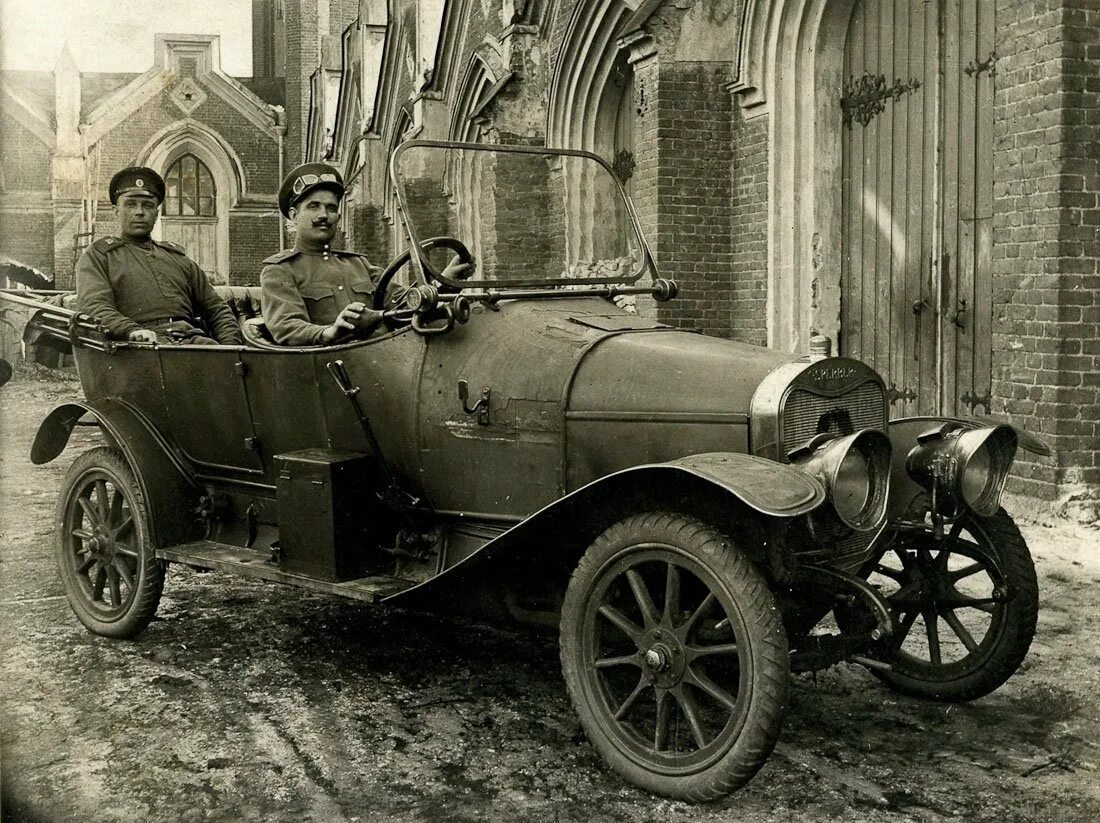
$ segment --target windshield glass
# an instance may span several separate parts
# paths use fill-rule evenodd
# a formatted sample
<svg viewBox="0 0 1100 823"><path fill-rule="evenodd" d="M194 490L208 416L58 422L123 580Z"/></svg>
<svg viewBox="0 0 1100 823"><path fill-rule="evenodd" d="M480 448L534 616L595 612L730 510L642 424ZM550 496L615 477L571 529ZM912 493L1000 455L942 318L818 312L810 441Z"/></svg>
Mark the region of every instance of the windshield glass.
<svg viewBox="0 0 1100 823"><path fill-rule="evenodd" d="M447 144L413 141L397 149L392 169L404 217L416 242L439 236L457 237L471 252L477 265L471 278L451 285L466 287L577 285L633 283L651 265L630 206L612 170L591 155L541 148ZM441 269L432 256L434 272Z"/></svg>

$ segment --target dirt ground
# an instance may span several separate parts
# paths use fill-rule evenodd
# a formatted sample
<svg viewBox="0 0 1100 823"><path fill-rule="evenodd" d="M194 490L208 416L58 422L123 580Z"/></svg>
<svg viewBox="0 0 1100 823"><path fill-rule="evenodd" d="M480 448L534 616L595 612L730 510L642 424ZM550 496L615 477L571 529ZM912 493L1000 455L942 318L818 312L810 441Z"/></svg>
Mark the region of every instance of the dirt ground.
<svg viewBox="0 0 1100 823"><path fill-rule="evenodd" d="M696 807L649 796L623 783L605 768L579 729L562 684L554 638L378 609L270 584L172 566L157 619L136 642L110 641L84 631L63 596L52 558L52 513L59 481L71 460L94 441L93 429L81 428L59 460L39 468L26 457L37 425L52 405L78 393L75 382L17 380L0 389L0 754L4 821L733 821L1100 821L1100 532L1063 522L1050 527L1022 522L1039 570L1042 606L1037 637L1023 669L995 694L967 705L945 706L898 696L857 666L844 666L797 678L779 749L747 788L715 804Z"/></svg>

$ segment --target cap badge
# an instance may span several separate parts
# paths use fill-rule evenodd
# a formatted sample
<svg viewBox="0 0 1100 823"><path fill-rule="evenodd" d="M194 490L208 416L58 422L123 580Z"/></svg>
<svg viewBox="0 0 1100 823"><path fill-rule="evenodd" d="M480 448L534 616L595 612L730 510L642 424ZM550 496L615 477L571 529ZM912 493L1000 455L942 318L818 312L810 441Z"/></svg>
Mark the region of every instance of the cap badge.
<svg viewBox="0 0 1100 823"><path fill-rule="evenodd" d="M145 184L143 179L138 177L135 181L135 183L136 187L141 188L143 188Z"/></svg>

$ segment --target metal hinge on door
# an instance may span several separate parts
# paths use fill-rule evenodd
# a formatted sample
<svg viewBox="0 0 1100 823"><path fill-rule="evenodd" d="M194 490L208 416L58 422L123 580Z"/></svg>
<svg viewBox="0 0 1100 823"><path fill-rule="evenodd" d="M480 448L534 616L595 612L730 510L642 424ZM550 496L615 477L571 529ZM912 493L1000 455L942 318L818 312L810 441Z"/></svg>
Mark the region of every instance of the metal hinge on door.
<svg viewBox="0 0 1100 823"><path fill-rule="evenodd" d="M888 86L886 76L867 73L858 78L850 77L844 84L841 101L843 123L851 129L853 120L865 126L878 114L884 111L888 100L896 100L905 94L918 89L923 85L918 78L910 78L907 82L897 78L892 86Z"/></svg>
<svg viewBox="0 0 1100 823"><path fill-rule="evenodd" d="M887 396L890 404L892 405L899 399L909 402L915 400L917 396L916 392L910 387L904 386L903 390L899 390L895 384L891 383L887 392Z"/></svg>
<svg viewBox="0 0 1100 823"><path fill-rule="evenodd" d="M996 65L998 57L995 51L991 51L985 60L979 62L971 61L962 71L975 79L984 72L988 72L991 77L996 76Z"/></svg>
<svg viewBox="0 0 1100 823"><path fill-rule="evenodd" d="M959 398L970 410L972 414L977 406L984 406L987 414L991 411L991 393L987 391L985 395L977 395L973 390L969 390Z"/></svg>

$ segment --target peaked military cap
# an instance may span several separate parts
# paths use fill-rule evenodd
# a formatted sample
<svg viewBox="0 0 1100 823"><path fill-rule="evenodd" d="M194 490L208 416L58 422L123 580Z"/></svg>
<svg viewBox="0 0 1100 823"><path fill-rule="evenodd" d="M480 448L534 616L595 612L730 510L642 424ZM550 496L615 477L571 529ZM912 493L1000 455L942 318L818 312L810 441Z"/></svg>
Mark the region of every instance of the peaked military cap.
<svg viewBox="0 0 1100 823"><path fill-rule="evenodd" d="M111 204L117 204L118 198L124 194L132 192L141 192L152 194L159 204L163 201L165 193L165 183L159 174L151 168L143 167L127 167L116 173L112 178L109 185L109 195Z"/></svg>
<svg viewBox="0 0 1100 823"><path fill-rule="evenodd" d="M291 171L284 180L280 188L278 197L280 210L284 216L289 217L289 210L312 190L319 188L326 188L342 198L345 191L342 176L337 169L327 164L314 162L301 165Z"/></svg>

